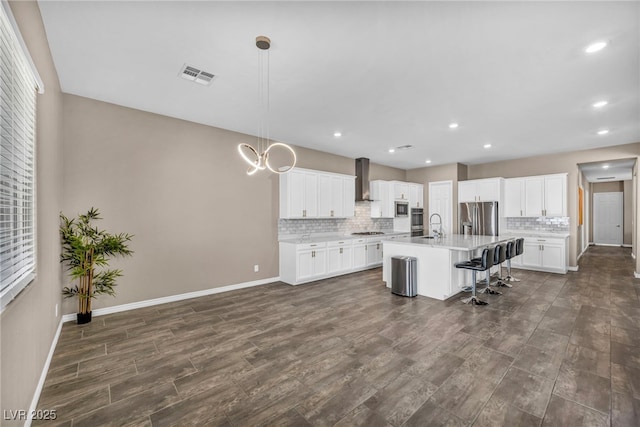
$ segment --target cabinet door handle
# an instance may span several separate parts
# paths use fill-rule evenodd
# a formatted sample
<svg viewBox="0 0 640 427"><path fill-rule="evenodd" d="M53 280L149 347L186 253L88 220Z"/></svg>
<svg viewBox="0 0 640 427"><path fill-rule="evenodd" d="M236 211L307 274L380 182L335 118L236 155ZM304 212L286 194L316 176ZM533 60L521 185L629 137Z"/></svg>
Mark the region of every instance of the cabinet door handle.
<svg viewBox="0 0 640 427"><path fill-rule="evenodd" d="M331 212L330 216L333 217L334 215L334 210L331 210Z"/></svg>
<svg viewBox="0 0 640 427"><path fill-rule="evenodd" d="M342 254L343 252L343 248L340 248L340 252L338 253Z"/></svg>
<svg viewBox="0 0 640 427"><path fill-rule="evenodd" d="M315 251L312 251L311 256L312 254L312 258L315 257Z"/></svg>
<svg viewBox="0 0 640 427"><path fill-rule="evenodd" d="M522 218L523 214L523 212L521 209L520 211L520 215Z"/></svg>
<svg viewBox="0 0 640 427"><path fill-rule="evenodd" d="M343 242L338 242L339 244L343 244L345 242L341 241Z"/></svg>
<svg viewBox="0 0 640 427"><path fill-rule="evenodd" d="M301 216L306 217L306 210L303 210L303 215Z"/></svg>
<svg viewBox="0 0 640 427"><path fill-rule="evenodd" d="M378 242L377 247L376 249L379 250L380 249L380 245Z"/></svg>

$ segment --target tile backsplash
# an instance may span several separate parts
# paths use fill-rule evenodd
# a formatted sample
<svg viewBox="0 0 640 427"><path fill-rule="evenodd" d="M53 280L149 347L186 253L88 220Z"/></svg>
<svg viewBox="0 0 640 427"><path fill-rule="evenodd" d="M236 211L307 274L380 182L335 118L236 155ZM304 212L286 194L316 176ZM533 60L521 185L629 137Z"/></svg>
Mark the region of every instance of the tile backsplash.
<svg viewBox="0 0 640 427"><path fill-rule="evenodd" d="M525 230L534 231L557 232L569 232L569 228L570 224L569 217L506 217L506 226L507 230Z"/></svg>
<svg viewBox="0 0 640 427"><path fill-rule="evenodd" d="M389 230L394 228L393 218L370 218L370 202L356 202L355 207L355 216L351 218L321 219L279 219L278 224L278 232L279 236L315 233L328 233L332 232L341 233L348 233L354 231L370 231Z"/></svg>

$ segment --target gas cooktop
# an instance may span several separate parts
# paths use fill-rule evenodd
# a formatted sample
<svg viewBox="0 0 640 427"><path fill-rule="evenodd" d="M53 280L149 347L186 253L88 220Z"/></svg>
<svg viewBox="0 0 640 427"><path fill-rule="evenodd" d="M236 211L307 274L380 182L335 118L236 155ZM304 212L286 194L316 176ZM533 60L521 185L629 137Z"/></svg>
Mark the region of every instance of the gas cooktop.
<svg viewBox="0 0 640 427"><path fill-rule="evenodd" d="M376 231L366 231L362 232L356 232L350 233L353 235L380 235L384 234L384 232Z"/></svg>

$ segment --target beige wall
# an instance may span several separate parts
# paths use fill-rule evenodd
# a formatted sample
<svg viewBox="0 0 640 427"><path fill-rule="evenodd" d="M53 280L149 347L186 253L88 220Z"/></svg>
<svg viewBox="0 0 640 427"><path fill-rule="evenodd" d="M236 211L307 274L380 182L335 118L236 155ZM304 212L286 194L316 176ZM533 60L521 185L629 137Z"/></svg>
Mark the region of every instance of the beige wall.
<svg viewBox="0 0 640 427"><path fill-rule="evenodd" d="M452 200L453 204L452 221L453 233L457 233L458 223L457 201L458 181L466 178L467 170L467 166L460 164L449 164L437 166L428 167L406 170L406 181L420 183L424 185L424 197L425 217L428 217L429 207L429 189L428 185L430 182L447 181L452 181L453 185L453 193Z"/></svg>
<svg viewBox="0 0 640 427"><path fill-rule="evenodd" d="M570 221L570 243L569 266L577 266L577 260L577 212L578 164L602 161L633 158L637 159L640 154L640 143L635 143L602 148L539 156L529 158L509 160L468 166L468 179L476 179L494 177L502 177L506 178L557 173L568 173L568 205Z"/></svg>
<svg viewBox="0 0 640 427"><path fill-rule="evenodd" d="M279 276L277 232L278 210L278 175L264 173L247 176L245 164L236 153L238 141L255 140L249 136L71 95L64 95L64 154L66 165L64 179L64 213L74 215L94 206L100 209L104 218L101 225L114 232L127 232L135 235L131 246L135 252L133 257L117 261L114 265L124 270L124 276L119 280L116 298L107 297L96 300L94 308L117 305ZM355 172L355 160L296 146L299 167L351 174ZM405 170L371 164L372 179L404 179ZM65 313L75 312L75 306L70 300L65 306ZM254 264L260 265L260 273L254 273Z"/></svg>
<svg viewBox="0 0 640 427"><path fill-rule="evenodd" d="M37 251L37 278L13 301L6 308L2 314L0 320L1 410L28 410L61 317L55 317L55 306L60 303L61 271L59 262L60 250L58 230L58 215L62 205L62 140L61 136L62 100L58 79L49 50L37 2L11 2L10 5L23 37L44 83L46 92L37 96L37 145L36 149L37 221L38 234ZM24 423L2 420L2 426L21 425Z"/></svg>

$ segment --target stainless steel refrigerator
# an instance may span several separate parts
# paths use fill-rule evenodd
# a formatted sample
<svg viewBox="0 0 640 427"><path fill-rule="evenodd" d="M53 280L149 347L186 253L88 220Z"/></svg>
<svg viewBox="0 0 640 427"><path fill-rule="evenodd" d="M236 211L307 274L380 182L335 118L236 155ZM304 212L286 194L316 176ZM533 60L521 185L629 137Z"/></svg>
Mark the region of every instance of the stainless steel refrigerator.
<svg viewBox="0 0 640 427"><path fill-rule="evenodd" d="M499 220L498 201L492 202L464 202L459 204L459 208L458 215L460 224L459 233L466 235L481 235L498 236L498 230Z"/></svg>

